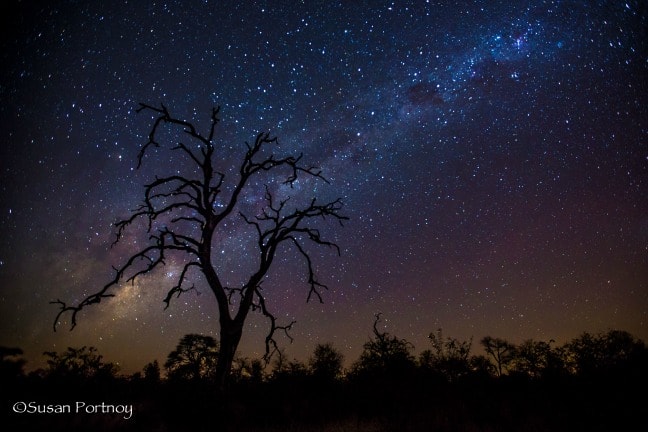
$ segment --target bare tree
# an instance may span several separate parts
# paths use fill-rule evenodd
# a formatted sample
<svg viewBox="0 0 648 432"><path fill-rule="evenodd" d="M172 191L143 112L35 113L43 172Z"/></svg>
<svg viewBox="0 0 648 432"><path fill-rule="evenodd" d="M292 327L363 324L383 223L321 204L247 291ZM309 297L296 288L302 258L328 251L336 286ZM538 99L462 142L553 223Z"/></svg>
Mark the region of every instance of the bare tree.
<svg viewBox="0 0 648 432"><path fill-rule="evenodd" d="M250 311L259 311L269 320L269 330L265 339L266 359L278 348L274 336L277 331L288 332L294 323L280 324L268 306L261 285L282 245L292 246L305 262L309 287L307 301L315 297L322 303L321 291L327 288L316 276L306 243L333 248L339 254L339 247L333 242L324 239L319 230L313 226L316 220L333 220L341 225L348 217L341 215L342 203L340 199L323 203L314 198L302 205L289 205L289 199L279 199L266 183L262 209L256 214L245 214L241 204L243 193L265 178L275 181L280 174L284 184L292 187L298 178L307 177L328 182L317 167L302 165L302 155L277 157L269 150L278 140L267 133L259 133L252 145L248 144L239 166L230 166L220 172L214 168L222 161L215 140L216 127L219 122L219 108L212 109L207 135L201 134L193 123L173 116L165 106L156 107L141 103L136 112L149 111L155 119L146 142L139 151L137 168L141 166L147 153L161 147L158 137L165 125L191 140L191 145L180 142L173 147L193 169L189 175L174 173L165 177L159 177L144 186L144 202L127 218L116 223L117 234L116 243L122 239L126 229L142 219L151 238L148 243L129 257L121 267L115 268L115 277L100 290L73 306L59 300L52 302L61 306L54 323L55 330L63 314L71 312L71 328L76 325L77 314L85 307L114 296L114 289L124 281L133 282L139 277L155 270L172 256L175 261L181 255L183 266L173 286L167 292L164 302L168 308L172 299L196 287L190 281L200 274L214 295L219 310L220 346L216 376L219 387L223 389L242 335L243 325ZM215 233L226 232L231 222L236 220L248 225L256 234L255 258L249 258L253 268L237 286L227 286L226 279L214 250L226 247L226 237Z"/></svg>

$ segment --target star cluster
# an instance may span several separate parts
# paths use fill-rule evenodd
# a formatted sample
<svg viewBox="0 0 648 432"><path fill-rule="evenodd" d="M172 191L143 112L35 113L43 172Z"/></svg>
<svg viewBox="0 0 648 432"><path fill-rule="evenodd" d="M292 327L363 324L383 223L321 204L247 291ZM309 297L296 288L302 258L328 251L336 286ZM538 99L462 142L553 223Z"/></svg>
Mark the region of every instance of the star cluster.
<svg viewBox="0 0 648 432"><path fill-rule="evenodd" d="M305 262L288 249L279 257L264 287L279 318L296 321L293 345L284 340L287 354L305 360L316 343L329 341L354 360L369 336L374 314L382 311L387 331L412 341L418 351L427 348L426 335L441 326L446 334L465 340L490 335L517 342L528 338L563 341L584 332L620 328L648 340L648 49L648 7L644 1L544 1L519 2L343 1L292 2L234 1L73 2L38 4L11 1L2 17L0 222L3 228L0 250L0 345L20 346L35 362L42 351L84 345L96 345L105 357L135 371L154 358L162 360L184 333L217 334L217 308L207 286L184 294L165 309L162 300L183 266L176 262L119 290L117 297L83 312L76 330L52 332L53 300L79 301L111 280L114 270L145 238L132 231L111 249L115 223L141 202L145 182L179 169L178 160L161 153L136 171L137 151L146 141L152 119L135 113L138 102L164 103L174 114L207 128L211 106L222 106L218 137L224 166L236 167L245 144L263 130L279 137L279 151L304 155L304 160L320 167L330 184L304 179L285 192L302 198L343 199L349 223L324 230L342 249L341 257L322 248L311 251L320 279L329 286L322 303L306 303ZM221 250L223 271L236 282L249 264L250 230L233 222ZM242 355L259 357L268 325L262 317L252 317L240 346ZM246 205L262 205L261 182L246 199Z"/></svg>

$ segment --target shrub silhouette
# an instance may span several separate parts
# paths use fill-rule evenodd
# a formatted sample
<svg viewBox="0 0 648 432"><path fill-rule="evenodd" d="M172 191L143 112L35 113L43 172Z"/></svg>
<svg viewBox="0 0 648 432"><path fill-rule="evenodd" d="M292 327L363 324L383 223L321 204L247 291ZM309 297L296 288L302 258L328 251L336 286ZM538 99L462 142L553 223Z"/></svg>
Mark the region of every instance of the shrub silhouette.
<svg viewBox="0 0 648 432"><path fill-rule="evenodd" d="M374 336L369 341L364 344L362 352L359 359L352 365L352 374L360 376L385 376L398 377L406 374L414 369L415 365L414 358L412 354L413 345L406 340L393 336L386 332L380 332L377 327L381 314L376 314L375 321L373 327Z"/></svg>
<svg viewBox="0 0 648 432"><path fill-rule="evenodd" d="M332 344L328 343L317 344L315 348L312 356L309 360L309 366L311 375L318 381L325 382L331 382L341 377L342 371L343 357L342 353L335 349Z"/></svg>
<svg viewBox="0 0 648 432"><path fill-rule="evenodd" d="M470 353L472 342L472 338L468 341L460 341L454 338L448 337L444 339L441 328L435 333L430 333L429 336L433 349L424 350L419 357L419 364L422 368L427 369L441 376L448 381L455 381L460 378L467 375L471 370L470 361Z"/></svg>

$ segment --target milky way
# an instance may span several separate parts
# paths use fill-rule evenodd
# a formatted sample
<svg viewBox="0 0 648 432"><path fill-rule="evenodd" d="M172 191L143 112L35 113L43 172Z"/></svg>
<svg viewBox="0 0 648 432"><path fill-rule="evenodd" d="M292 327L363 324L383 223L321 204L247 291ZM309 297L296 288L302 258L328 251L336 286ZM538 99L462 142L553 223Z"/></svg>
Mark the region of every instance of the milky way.
<svg viewBox="0 0 648 432"><path fill-rule="evenodd" d="M120 288L116 297L84 311L75 330L51 331L57 310L50 300L80 301L112 279L112 271L145 239L134 230L112 249L113 224L141 202L144 184L156 176L180 169L177 160L162 151L136 171L137 153L152 125L150 116L134 113L138 103L165 104L175 115L207 128L211 106L222 106L218 141L223 167L228 167L260 131L278 136L280 153L303 153L305 162L319 166L330 184L306 179L291 189L272 189L301 199L341 197L349 220L344 227L324 226L324 232L341 247L341 256L322 248L312 250L316 270L328 287L322 302L307 302L306 268L296 251L284 250L264 285L270 304L284 322L296 321L292 344L282 339L287 355L305 360L317 342L331 342L353 361L371 333L374 314L382 311L384 329L411 341L418 352L429 347L426 336L437 328L461 340L489 335L517 342L528 339L567 341L584 331L626 330L643 339L648 339L648 49L648 7L646 1L614 1L444 2L165 2L68 2L61 4L4 6L2 28L0 222L4 230L0 246L0 345L20 346L35 368L43 351L90 344L129 372L156 358L162 360L186 332L218 335L216 303L205 285L180 297L166 310L162 301L182 266L172 261L161 271ZM250 228L232 223L218 264L235 282L249 265ZM267 322L254 316L245 331L240 354L254 357L261 355ZM263 189L259 182L247 197L246 205L261 205Z"/></svg>

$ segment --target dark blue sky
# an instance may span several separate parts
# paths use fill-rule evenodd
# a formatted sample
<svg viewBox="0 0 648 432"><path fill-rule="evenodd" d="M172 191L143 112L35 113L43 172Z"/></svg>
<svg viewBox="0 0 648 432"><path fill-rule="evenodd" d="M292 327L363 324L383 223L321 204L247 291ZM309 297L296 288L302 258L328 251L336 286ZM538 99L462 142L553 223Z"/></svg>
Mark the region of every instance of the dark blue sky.
<svg viewBox="0 0 648 432"><path fill-rule="evenodd" d="M21 346L35 366L42 351L90 344L129 372L156 358L162 360L184 333L197 332L217 336L217 309L207 288L184 295L164 311L162 300L180 264L121 289L116 298L87 310L74 331L51 332L56 307L47 302L59 298L74 302L97 290L112 277L112 269L133 251L136 233L111 250L113 224L141 202L144 182L178 168L178 160L160 155L135 171L137 153L147 136L152 118L135 112L138 102L163 103L176 115L207 127L211 106L221 105L219 135L225 167L262 130L278 136L281 151L303 153L305 160L322 168L331 185L304 181L293 191L298 199L342 197L350 222L326 232L342 247L342 257L325 250L312 251L320 277L329 287L322 303L306 303L305 267L297 254L286 250L264 286L273 309L286 321L296 320L293 345L284 340L288 356L305 359L318 342L332 342L353 361L370 335L374 313L383 312L385 330L412 341L418 352L429 347L426 336L441 326L446 335L466 339L489 335L517 342L528 339L567 341L584 331L626 330L648 340L648 7L646 1L412 2L197 2L9 2L2 14L0 225L0 345ZM246 268L249 231L234 220L223 244L223 268L235 281ZM266 321L254 316L244 334L240 355L260 356ZM258 188L248 196L248 205L260 197Z"/></svg>

